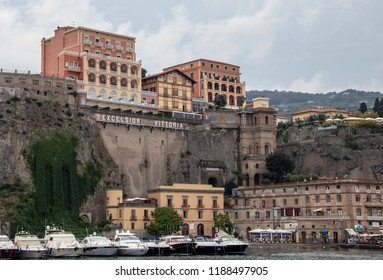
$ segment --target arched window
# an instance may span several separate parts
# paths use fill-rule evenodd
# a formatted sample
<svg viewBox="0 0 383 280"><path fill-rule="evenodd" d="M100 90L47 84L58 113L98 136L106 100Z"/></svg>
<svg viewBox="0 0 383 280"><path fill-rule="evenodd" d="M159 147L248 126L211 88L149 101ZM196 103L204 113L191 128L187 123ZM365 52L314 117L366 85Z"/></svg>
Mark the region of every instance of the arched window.
<svg viewBox="0 0 383 280"><path fill-rule="evenodd" d="M127 79L126 78L122 78L120 82L121 83L121 87L127 87Z"/></svg>
<svg viewBox="0 0 383 280"><path fill-rule="evenodd" d="M106 62L103 60L102 59L99 63L100 70L106 70Z"/></svg>
<svg viewBox="0 0 383 280"><path fill-rule="evenodd" d="M110 70L116 72L117 70L117 64L114 62L113 61L110 65Z"/></svg>
<svg viewBox="0 0 383 280"><path fill-rule="evenodd" d="M88 97L94 98L96 93L94 88L89 88L87 94Z"/></svg>
<svg viewBox="0 0 383 280"><path fill-rule="evenodd" d="M260 183L260 174L258 173L257 172L254 176L254 185L259 185Z"/></svg>
<svg viewBox="0 0 383 280"><path fill-rule="evenodd" d="M234 96L230 95L229 100L229 105L235 105L235 101Z"/></svg>
<svg viewBox="0 0 383 280"><path fill-rule="evenodd" d="M127 95L124 91L122 94L121 92L121 100L123 101L127 101Z"/></svg>
<svg viewBox="0 0 383 280"><path fill-rule="evenodd" d="M96 61L92 58L88 60L88 67L93 68L95 68L96 64Z"/></svg>
<svg viewBox="0 0 383 280"><path fill-rule="evenodd" d="M106 76L104 75L100 75L99 80L100 84L106 84Z"/></svg>
<svg viewBox="0 0 383 280"><path fill-rule="evenodd" d="M127 72L128 67L127 66L126 64L122 64L121 67L121 72L126 74Z"/></svg>
<svg viewBox="0 0 383 280"><path fill-rule="evenodd" d="M270 151L270 149L269 145L266 144L264 147L265 151L265 154L266 156L269 155Z"/></svg>
<svg viewBox="0 0 383 280"><path fill-rule="evenodd" d="M105 89L101 89L99 93L100 98L105 99L106 97L106 90Z"/></svg>
<svg viewBox="0 0 383 280"><path fill-rule="evenodd" d="M204 235L204 225L202 224L198 224L197 229L197 235Z"/></svg>
<svg viewBox="0 0 383 280"><path fill-rule="evenodd" d="M110 79L110 83L112 86L116 86L117 84L117 78L114 76L113 75Z"/></svg>
<svg viewBox="0 0 383 280"><path fill-rule="evenodd" d="M94 73L89 73L88 76L88 81L91 83L95 83L96 79L96 77Z"/></svg>
<svg viewBox="0 0 383 280"><path fill-rule="evenodd" d="M117 100L117 95L116 91L112 91L110 95L110 98L113 100Z"/></svg>
<svg viewBox="0 0 383 280"><path fill-rule="evenodd" d="M213 96L211 92L209 92L208 95L208 102L213 102Z"/></svg>

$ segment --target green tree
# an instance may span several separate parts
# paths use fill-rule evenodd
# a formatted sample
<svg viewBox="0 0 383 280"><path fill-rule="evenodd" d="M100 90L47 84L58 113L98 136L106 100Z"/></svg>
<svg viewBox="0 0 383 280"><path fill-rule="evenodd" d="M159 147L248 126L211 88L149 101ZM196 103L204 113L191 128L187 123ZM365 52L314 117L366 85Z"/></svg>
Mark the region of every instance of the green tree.
<svg viewBox="0 0 383 280"><path fill-rule="evenodd" d="M214 100L214 104L215 104L217 108L221 108L225 107L227 103L226 96L222 94L218 94L218 96L217 94Z"/></svg>
<svg viewBox="0 0 383 280"><path fill-rule="evenodd" d="M382 100L381 98L378 106L377 111L377 112L379 116L379 117L383 117L383 97Z"/></svg>
<svg viewBox="0 0 383 280"><path fill-rule="evenodd" d="M237 106L241 107L244 103L246 100L247 99L243 96L241 95L237 97Z"/></svg>
<svg viewBox="0 0 383 280"><path fill-rule="evenodd" d="M365 102L361 102L360 105L359 110L363 115L366 111L367 112L368 109L366 103Z"/></svg>
<svg viewBox="0 0 383 280"><path fill-rule="evenodd" d="M141 73L142 78L146 77L147 73L147 70L144 68L142 68Z"/></svg>
<svg viewBox="0 0 383 280"><path fill-rule="evenodd" d="M374 103L373 110L375 112L379 111L378 110L379 104L379 98L376 98Z"/></svg>
<svg viewBox="0 0 383 280"><path fill-rule="evenodd" d="M168 235L173 234L181 229L182 223L183 225L183 220L181 216L177 212L177 211L172 208L161 207L163 208L158 208L151 212L152 218L152 222L148 225L147 230L148 233L157 236Z"/></svg>
<svg viewBox="0 0 383 280"><path fill-rule="evenodd" d="M275 183L278 183L283 181L283 177L287 174L292 172L294 170L295 166L294 161L291 160L287 155L280 152L276 152L271 154L266 158L266 167L270 173L269 174L265 174L265 177Z"/></svg>
<svg viewBox="0 0 383 280"><path fill-rule="evenodd" d="M216 215L213 219L213 227L224 231L230 234L232 234L234 228L234 224L231 222L228 214L221 214L223 213Z"/></svg>

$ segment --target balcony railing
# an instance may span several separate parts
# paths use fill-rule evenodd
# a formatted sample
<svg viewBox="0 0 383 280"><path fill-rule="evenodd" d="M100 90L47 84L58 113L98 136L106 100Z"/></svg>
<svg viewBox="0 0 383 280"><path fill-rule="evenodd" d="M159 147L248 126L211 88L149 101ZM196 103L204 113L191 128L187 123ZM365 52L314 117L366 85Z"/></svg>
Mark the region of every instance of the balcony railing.
<svg viewBox="0 0 383 280"><path fill-rule="evenodd" d="M95 44L95 46L100 47L104 46L103 45L103 43L99 42L96 41Z"/></svg>
<svg viewBox="0 0 383 280"><path fill-rule="evenodd" d="M185 208L190 208L190 205L186 204L184 204L180 207Z"/></svg>
<svg viewBox="0 0 383 280"><path fill-rule="evenodd" d="M383 221L383 216L367 216L367 220L382 221Z"/></svg>
<svg viewBox="0 0 383 280"><path fill-rule="evenodd" d="M132 221L137 221L137 216L131 216L130 219Z"/></svg>
<svg viewBox="0 0 383 280"><path fill-rule="evenodd" d="M150 221L150 218L146 216L144 216L143 220L146 221Z"/></svg>
<svg viewBox="0 0 383 280"><path fill-rule="evenodd" d="M111 49L113 48L113 45L109 44L106 44L106 48Z"/></svg>
<svg viewBox="0 0 383 280"><path fill-rule="evenodd" d="M197 208L205 208L205 205L201 204L197 204Z"/></svg>
<svg viewBox="0 0 383 280"><path fill-rule="evenodd" d="M90 45L92 44L92 41L87 39L84 39L83 42L83 44Z"/></svg>

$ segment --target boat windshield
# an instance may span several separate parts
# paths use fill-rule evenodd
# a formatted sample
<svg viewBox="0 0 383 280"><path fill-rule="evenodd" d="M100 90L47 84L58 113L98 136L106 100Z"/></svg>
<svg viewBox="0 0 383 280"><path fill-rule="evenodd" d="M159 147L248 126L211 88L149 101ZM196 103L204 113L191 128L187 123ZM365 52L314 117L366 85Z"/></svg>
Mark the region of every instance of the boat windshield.
<svg viewBox="0 0 383 280"><path fill-rule="evenodd" d="M134 236L121 236L116 239L118 242L118 240L123 241L139 241L138 237Z"/></svg>
<svg viewBox="0 0 383 280"><path fill-rule="evenodd" d="M10 242L9 238L7 237L0 237L0 242Z"/></svg>

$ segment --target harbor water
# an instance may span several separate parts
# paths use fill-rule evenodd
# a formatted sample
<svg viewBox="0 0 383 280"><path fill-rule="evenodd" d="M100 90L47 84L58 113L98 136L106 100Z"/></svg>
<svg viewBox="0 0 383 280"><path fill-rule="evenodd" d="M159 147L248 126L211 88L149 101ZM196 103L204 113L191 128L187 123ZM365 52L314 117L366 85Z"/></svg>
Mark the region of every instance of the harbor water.
<svg viewBox="0 0 383 280"><path fill-rule="evenodd" d="M251 243L245 254L241 255L205 255L173 256L161 256L123 257L119 256L113 258L120 259L158 260L383 260L383 249L369 249L347 248L341 248L335 245L309 244L267 244Z"/></svg>

